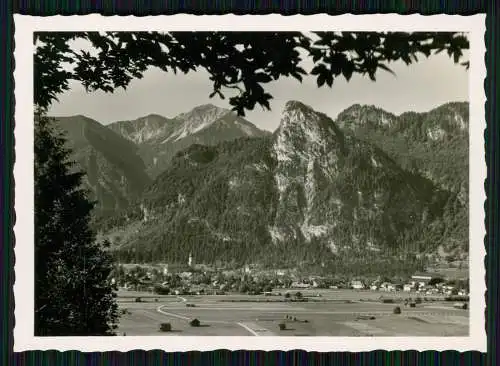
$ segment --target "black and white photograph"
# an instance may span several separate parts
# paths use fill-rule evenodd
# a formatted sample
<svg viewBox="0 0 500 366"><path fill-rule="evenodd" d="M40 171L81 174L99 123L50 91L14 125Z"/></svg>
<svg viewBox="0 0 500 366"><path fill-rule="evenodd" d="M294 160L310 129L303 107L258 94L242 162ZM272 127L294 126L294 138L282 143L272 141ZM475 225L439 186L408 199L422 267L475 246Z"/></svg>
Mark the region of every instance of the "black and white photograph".
<svg viewBox="0 0 500 366"><path fill-rule="evenodd" d="M321 338L321 347L352 344L356 347L414 349L465 344L468 350L484 341L484 147L484 92L481 81L484 59L481 28L471 29L478 21L448 18L453 25L447 28L441 20L413 18L419 25L412 30L402 16L395 16L395 26L363 23L363 16L352 16L352 20L326 21L325 27L314 21L280 20L283 26L253 27L252 16L220 26L188 29L177 19L168 30L138 27L140 20L100 19L102 29L75 19L52 29L42 20L27 29L23 48L16 56L17 74L27 79L25 88L16 82L16 135L16 345L42 344L48 349L77 349L88 337L91 351L116 341L115 350L187 344L217 344L239 349L255 340L258 348L306 347ZM18 17L20 26L30 22Z"/></svg>

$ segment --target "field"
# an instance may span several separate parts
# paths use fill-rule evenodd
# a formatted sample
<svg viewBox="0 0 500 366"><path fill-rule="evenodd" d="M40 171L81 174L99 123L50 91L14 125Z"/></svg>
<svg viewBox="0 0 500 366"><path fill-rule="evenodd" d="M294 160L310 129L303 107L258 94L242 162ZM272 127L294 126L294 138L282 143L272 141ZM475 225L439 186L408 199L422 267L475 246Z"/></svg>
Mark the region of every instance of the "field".
<svg viewBox="0 0 500 366"><path fill-rule="evenodd" d="M122 292L118 293L118 301L122 313L117 335L138 336L158 335L183 336L467 336L469 327L468 310L460 310L453 308L453 304L442 301L425 302L413 308L406 307L402 304L384 304L377 300L381 294L374 292L360 292L349 290L324 290L307 302L282 302L283 296L224 295L214 296L163 296L144 293ZM171 322L172 332L159 332L160 323ZM195 318L199 319L201 323L199 327L190 326L189 321ZM394 306L401 306L402 314L393 314ZM279 323L285 323L285 330L280 330ZM135 297L141 297L141 302L135 302Z"/></svg>

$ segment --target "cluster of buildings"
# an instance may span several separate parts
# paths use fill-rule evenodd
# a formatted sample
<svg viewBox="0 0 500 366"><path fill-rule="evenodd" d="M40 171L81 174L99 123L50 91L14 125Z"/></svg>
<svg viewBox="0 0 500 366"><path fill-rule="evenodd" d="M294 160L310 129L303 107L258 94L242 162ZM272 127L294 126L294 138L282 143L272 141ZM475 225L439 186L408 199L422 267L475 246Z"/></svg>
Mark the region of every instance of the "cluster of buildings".
<svg viewBox="0 0 500 366"><path fill-rule="evenodd" d="M369 281L362 279L348 279L328 278L317 276L309 276L301 277L292 271L284 270L261 270L247 266L238 270L218 270L202 265L194 264L193 258L190 254L186 265L174 266L166 265L160 268L145 270L134 269L113 280L124 289L129 289L152 292L157 291L159 287L166 289L172 294L182 295L195 294L223 294L227 292L237 292L253 294L268 293L276 289L319 289L324 288L337 289L348 288L358 290L367 290L392 292L399 291L415 293L425 295L453 295L468 296L468 286L446 281L435 274L427 273L416 273L407 281L391 281L380 279Z"/></svg>
<svg viewBox="0 0 500 366"><path fill-rule="evenodd" d="M425 295L442 295L449 296L453 295L468 296L468 287L455 284L450 284L436 274L422 273L417 273L412 276L410 280L406 282L401 282L397 281L391 282L386 282L376 281L367 286L361 281L357 280L351 282L351 288L356 289L368 289L375 291L382 291L393 292L397 291L410 292Z"/></svg>

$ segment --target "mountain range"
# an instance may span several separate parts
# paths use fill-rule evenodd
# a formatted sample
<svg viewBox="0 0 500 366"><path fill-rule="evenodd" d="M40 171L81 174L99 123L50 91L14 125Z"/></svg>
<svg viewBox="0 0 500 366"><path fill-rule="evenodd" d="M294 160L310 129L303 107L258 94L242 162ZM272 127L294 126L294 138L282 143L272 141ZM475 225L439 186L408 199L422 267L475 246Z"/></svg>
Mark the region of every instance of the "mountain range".
<svg viewBox="0 0 500 366"><path fill-rule="evenodd" d="M407 113L397 116L372 106L354 105L341 113L335 120L297 101L286 103L278 129L273 133L260 130L253 124L230 111L211 105L204 105L171 119L153 114L133 121L122 121L105 126L82 116L57 119L66 131L77 161L88 174L88 187L99 200L105 197L98 210L97 230L109 240L121 261L184 261L187 253L195 253L199 261L209 263L262 263L269 266L307 265L339 270L346 266L361 272L378 271L390 261L393 268L410 269L438 256L466 259L468 251L468 103L449 103L426 113Z"/></svg>
<svg viewBox="0 0 500 366"><path fill-rule="evenodd" d="M151 115L130 121L121 121L110 124L109 128L123 137L135 143L138 147L139 154L145 162L147 171L150 176L155 177L164 170L175 153L188 147L193 144L215 145L222 141L230 140L242 137L257 137L267 134L248 121L231 111L209 104L199 106L188 112L170 119L156 115Z"/></svg>

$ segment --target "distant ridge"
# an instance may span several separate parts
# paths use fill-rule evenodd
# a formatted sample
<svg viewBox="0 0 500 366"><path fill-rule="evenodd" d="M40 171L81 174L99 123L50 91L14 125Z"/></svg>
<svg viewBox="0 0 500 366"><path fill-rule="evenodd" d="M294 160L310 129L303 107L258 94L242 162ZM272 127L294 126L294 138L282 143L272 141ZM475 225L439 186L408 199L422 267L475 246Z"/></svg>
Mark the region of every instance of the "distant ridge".
<svg viewBox="0 0 500 366"><path fill-rule="evenodd" d="M234 112L211 104L204 104L196 107L171 119L159 116L148 116L130 121L121 121L108 125L108 127L125 138L135 142L139 147L139 153L145 162L149 176L155 177L163 171L176 153L193 144L214 145L224 141L228 141L243 137L254 137L263 136L270 133L258 129L255 125L241 117L237 116Z"/></svg>

